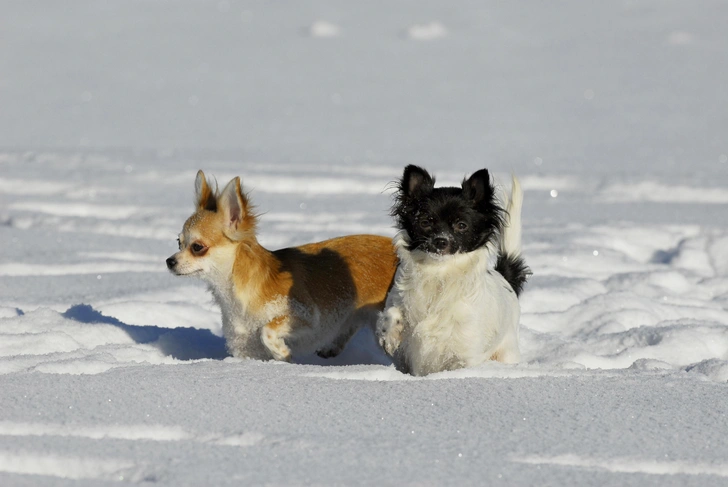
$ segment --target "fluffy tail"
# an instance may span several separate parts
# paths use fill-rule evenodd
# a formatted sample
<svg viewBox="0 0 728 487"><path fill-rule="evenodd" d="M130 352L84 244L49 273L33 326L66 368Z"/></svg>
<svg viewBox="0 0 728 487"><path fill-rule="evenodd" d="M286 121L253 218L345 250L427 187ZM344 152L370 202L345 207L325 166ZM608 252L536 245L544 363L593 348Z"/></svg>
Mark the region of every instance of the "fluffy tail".
<svg viewBox="0 0 728 487"><path fill-rule="evenodd" d="M495 270L500 273L512 287L518 297L527 279L532 274L521 255L521 212L523 200L523 194L518 179L513 175L511 193L507 208L507 215L500 242L500 250Z"/></svg>

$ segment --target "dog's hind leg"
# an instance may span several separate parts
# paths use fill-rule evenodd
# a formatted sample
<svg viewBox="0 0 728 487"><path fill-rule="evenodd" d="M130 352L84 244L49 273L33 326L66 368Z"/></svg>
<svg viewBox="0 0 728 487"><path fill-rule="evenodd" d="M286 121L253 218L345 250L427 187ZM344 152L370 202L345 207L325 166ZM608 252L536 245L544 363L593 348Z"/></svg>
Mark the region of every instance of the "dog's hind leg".
<svg viewBox="0 0 728 487"><path fill-rule="evenodd" d="M336 356L341 353L353 336L357 333L360 328L367 326L372 327L376 322L378 314L378 309L371 307L362 307L354 312L346 318L340 329L339 333L330 344L316 351L317 355L323 358L331 358Z"/></svg>
<svg viewBox="0 0 728 487"><path fill-rule="evenodd" d="M319 357L327 359L335 357L341 353L349 341L358 330L359 324L355 317L351 315L342 326L340 333L333 339L332 343L323 347L316 351L316 353Z"/></svg>
<svg viewBox="0 0 728 487"><path fill-rule="evenodd" d="M516 337L508 337L493 354L490 359L493 360L508 364L516 364L520 362L521 356Z"/></svg>

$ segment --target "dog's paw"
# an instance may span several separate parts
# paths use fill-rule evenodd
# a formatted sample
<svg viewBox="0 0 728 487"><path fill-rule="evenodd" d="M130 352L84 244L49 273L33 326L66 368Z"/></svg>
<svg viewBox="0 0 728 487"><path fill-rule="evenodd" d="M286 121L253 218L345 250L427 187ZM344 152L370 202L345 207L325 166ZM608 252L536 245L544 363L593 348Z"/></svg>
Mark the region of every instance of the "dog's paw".
<svg viewBox="0 0 728 487"><path fill-rule="evenodd" d="M327 359L335 357L339 355L342 351L341 347L337 347L332 345L333 346L324 347L316 351L316 355L322 358Z"/></svg>
<svg viewBox="0 0 728 487"><path fill-rule="evenodd" d="M291 353L290 349L285 343L278 327L268 324L261 329L261 340L272 356L274 360L291 362Z"/></svg>
<svg viewBox="0 0 728 487"><path fill-rule="evenodd" d="M404 325L402 314L399 308L393 306L380 313L378 318L375 332L379 344L388 355L393 356L399 346Z"/></svg>

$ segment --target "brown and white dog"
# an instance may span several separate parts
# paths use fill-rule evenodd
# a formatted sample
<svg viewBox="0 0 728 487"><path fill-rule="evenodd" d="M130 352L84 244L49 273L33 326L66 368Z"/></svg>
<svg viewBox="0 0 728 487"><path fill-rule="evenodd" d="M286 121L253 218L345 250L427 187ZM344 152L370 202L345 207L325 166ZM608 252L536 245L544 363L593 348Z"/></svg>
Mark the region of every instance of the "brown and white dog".
<svg viewBox="0 0 728 487"><path fill-rule="evenodd" d="M383 309L397 265L397 257L390 238L372 235L354 235L273 251L267 250L258 243L256 236L257 218L237 176L218 194L213 191L203 172L199 171L196 178L196 211L186 222L179 237L179 251L165 261L171 272L181 276L197 276L207 282L222 311L223 331L229 352L236 357L290 361L293 355L315 352L324 358L338 355L361 325L375 326L378 312Z"/></svg>

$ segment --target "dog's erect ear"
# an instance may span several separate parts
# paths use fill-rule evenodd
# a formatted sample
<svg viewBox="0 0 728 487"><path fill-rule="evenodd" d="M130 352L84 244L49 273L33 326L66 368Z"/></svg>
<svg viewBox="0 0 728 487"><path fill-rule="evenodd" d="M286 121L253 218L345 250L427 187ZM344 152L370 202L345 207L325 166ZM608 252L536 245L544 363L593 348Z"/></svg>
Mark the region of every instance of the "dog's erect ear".
<svg viewBox="0 0 728 487"><path fill-rule="evenodd" d="M235 241L239 240L248 229L251 219L248 214L249 204L247 198L243 193L239 176L235 177L225 187L219 197L218 204L223 214L225 225L225 234L230 238Z"/></svg>
<svg viewBox="0 0 728 487"><path fill-rule="evenodd" d="M198 210L202 210L217 211L217 203L215 195L202 170L199 170L196 177L195 184L195 190L196 206Z"/></svg>
<svg viewBox="0 0 728 487"><path fill-rule="evenodd" d="M490 176L487 169L481 169L475 173L469 178L464 180L462 184L463 195L477 205L485 201L489 201L493 196L493 189L490 183Z"/></svg>
<svg viewBox="0 0 728 487"><path fill-rule="evenodd" d="M427 171L420 167L413 165L408 165L405 169L400 185L400 190L406 197L423 195L431 193L434 187L435 180Z"/></svg>

